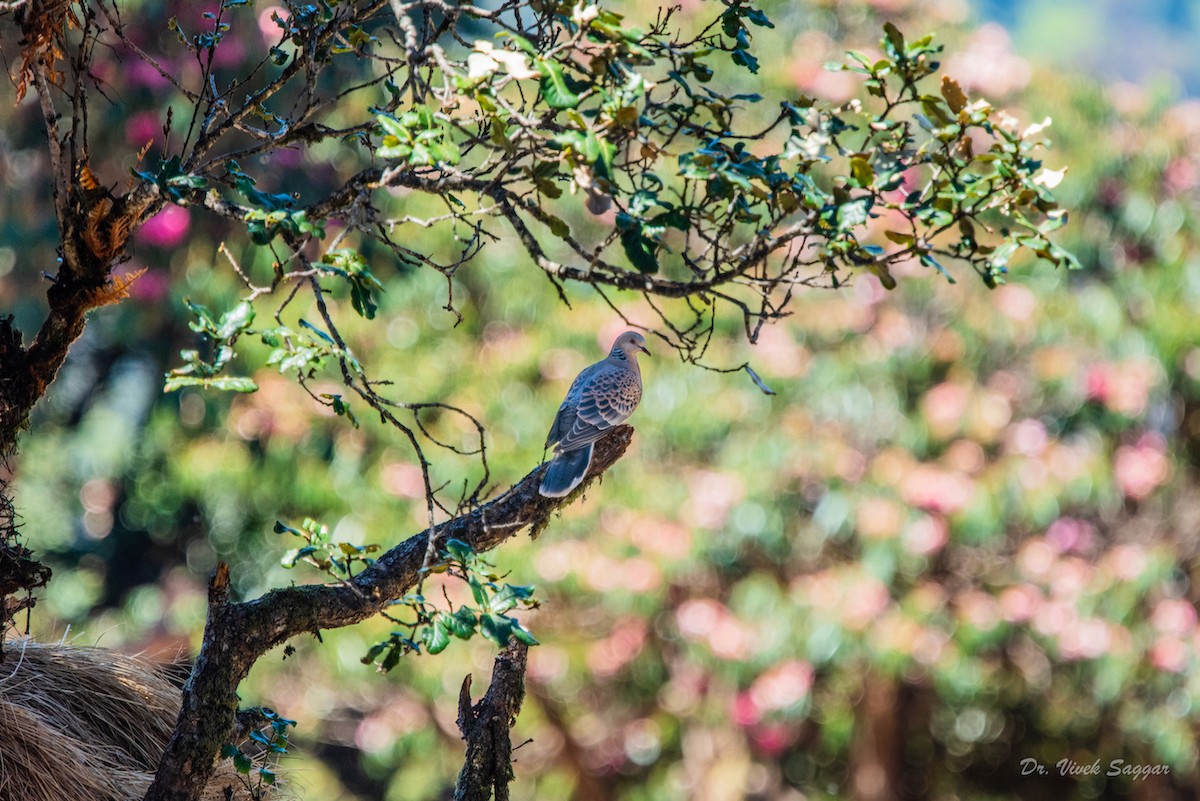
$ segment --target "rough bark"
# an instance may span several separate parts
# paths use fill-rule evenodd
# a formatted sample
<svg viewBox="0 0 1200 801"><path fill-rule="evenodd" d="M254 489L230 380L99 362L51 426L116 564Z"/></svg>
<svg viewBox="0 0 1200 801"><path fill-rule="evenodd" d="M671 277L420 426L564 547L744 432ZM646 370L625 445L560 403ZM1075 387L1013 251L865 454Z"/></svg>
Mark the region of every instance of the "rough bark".
<svg viewBox="0 0 1200 801"><path fill-rule="evenodd" d="M460 696L458 726L467 745L465 760L456 783L454 801L488 801L494 795L496 801L509 801L508 785L514 777L512 769L512 746L510 731L526 694L524 680L527 662L527 646L514 640L496 656L490 687L479 703L472 705L470 696L471 674L465 677Z"/></svg>
<svg viewBox="0 0 1200 801"><path fill-rule="evenodd" d="M544 466L539 466L498 498L471 511L415 535L385 553L373 565L351 580L337 585L308 585L277 589L249 602L231 603L228 598L228 566L218 566L210 590L210 607L201 651L186 686L179 717L145 801L195 801L213 771L216 756L234 728L238 686L259 657L294 636L355 624L378 613L386 604L413 588L418 580L430 535L438 542L453 538L466 542L478 552L486 551L527 529L535 537L548 522L552 514L579 498L589 485L623 455L632 438L633 428L620 425L597 442L588 476L580 487L564 498L544 498L537 492Z"/></svg>

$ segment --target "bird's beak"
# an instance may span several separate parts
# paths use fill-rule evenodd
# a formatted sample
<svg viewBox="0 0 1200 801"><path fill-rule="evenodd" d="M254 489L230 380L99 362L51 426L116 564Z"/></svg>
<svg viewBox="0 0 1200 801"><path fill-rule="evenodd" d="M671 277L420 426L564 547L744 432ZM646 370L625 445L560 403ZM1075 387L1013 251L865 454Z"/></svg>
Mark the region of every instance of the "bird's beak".
<svg viewBox="0 0 1200 801"><path fill-rule="evenodd" d="M639 347L642 351L644 353L648 356L652 356L652 353L644 346Z"/></svg>

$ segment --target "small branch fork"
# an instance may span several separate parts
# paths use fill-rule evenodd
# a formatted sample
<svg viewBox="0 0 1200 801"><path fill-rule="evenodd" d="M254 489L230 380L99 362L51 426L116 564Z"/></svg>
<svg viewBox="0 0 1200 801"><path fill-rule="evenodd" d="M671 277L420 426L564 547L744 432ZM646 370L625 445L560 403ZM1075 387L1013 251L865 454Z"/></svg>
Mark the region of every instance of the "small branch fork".
<svg viewBox="0 0 1200 801"><path fill-rule="evenodd" d="M534 537L546 526L552 514L579 498L589 485L622 457L632 439L633 428L620 425L596 443L590 473L581 486L564 498L545 498L537 492L544 467L540 466L493 501L418 534L397 545L352 580L338 584L294 586L275 590L255 600L237 603L229 601L229 566L220 564L210 585L208 618L201 650L183 693L181 711L145 801L196 801L213 772L214 760L235 726L238 703L237 688L257 659L294 636L355 624L382 611L390 601L400 597L419 582L430 542L437 543L453 538L464 541L478 552L489 550L527 528Z"/></svg>

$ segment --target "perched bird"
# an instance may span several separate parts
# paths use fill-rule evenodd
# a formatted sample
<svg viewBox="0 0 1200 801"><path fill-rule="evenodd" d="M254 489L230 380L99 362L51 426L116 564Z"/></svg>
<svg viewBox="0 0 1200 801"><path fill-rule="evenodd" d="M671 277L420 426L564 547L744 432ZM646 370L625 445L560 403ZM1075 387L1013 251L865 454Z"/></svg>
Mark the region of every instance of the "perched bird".
<svg viewBox="0 0 1200 801"><path fill-rule="evenodd" d="M584 369L573 382L556 416L547 438L546 447L557 446L539 489L540 494L547 497L562 497L577 487L585 477L592 458L594 443L607 431L628 419L642 398L642 382L637 357L638 350L650 356L641 333L629 331L617 337L607 358Z"/></svg>

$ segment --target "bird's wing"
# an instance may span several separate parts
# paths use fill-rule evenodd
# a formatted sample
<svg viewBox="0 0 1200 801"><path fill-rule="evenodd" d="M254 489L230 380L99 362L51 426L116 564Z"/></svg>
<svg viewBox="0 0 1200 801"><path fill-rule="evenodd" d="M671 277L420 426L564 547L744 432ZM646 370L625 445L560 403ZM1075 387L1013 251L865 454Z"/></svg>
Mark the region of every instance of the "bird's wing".
<svg viewBox="0 0 1200 801"><path fill-rule="evenodd" d="M574 380L557 412L546 441L547 448L559 442L571 429L576 419L577 410L584 388L590 383L591 377L605 362L599 362L584 369Z"/></svg>
<svg viewBox="0 0 1200 801"><path fill-rule="evenodd" d="M574 450L595 442L606 431L628 419L640 401L642 390L641 378L638 373L620 366L601 363L602 368L592 373L579 389L578 398L573 407L573 418L558 442L559 451ZM567 393L570 400L573 393ZM559 422L556 418L556 428Z"/></svg>

